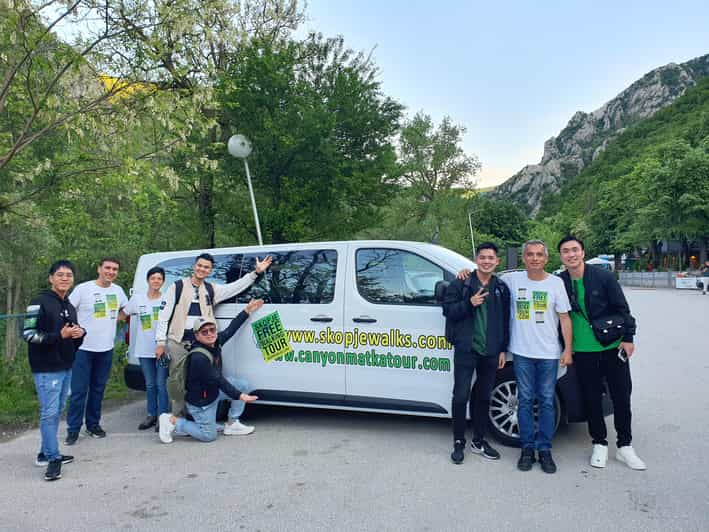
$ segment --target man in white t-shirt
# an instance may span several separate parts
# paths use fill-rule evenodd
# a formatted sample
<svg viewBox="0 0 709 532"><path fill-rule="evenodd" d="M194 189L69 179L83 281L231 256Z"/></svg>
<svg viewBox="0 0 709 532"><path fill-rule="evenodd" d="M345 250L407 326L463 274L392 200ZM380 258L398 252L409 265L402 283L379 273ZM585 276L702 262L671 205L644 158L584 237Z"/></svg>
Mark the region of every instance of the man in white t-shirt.
<svg viewBox="0 0 709 532"><path fill-rule="evenodd" d="M544 269L548 261L548 248L542 240L530 240L523 245L523 260L527 268L525 272L511 272L503 277L510 290L511 298L510 340L508 350L512 353L517 384L519 433L522 450L517 466L522 471L529 471L535 461L535 449L537 450L540 464L545 473L555 473L556 466L551 455L551 441L555 428L555 411L554 396L559 364L564 367L572 363L572 336L569 312L571 308L565 288L560 278L548 274ZM535 398L538 402L538 427L535 432L534 405ZM565 347L563 354L558 335L560 324Z"/></svg>
<svg viewBox="0 0 709 532"><path fill-rule="evenodd" d="M76 309L79 325L86 330L84 341L76 354L72 370L71 391L67 416L67 437L65 442L68 446L76 443L85 416L86 431L89 436L97 438L104 438L106 434L100 424L102 403L105 387L109 377L112 364L117 321L125 319L122 309L128 301L122 288L113 283L118 274L120 263L115 257L105 257L99 262L97 279L80 284L69 294L69 300Z"/></svg>

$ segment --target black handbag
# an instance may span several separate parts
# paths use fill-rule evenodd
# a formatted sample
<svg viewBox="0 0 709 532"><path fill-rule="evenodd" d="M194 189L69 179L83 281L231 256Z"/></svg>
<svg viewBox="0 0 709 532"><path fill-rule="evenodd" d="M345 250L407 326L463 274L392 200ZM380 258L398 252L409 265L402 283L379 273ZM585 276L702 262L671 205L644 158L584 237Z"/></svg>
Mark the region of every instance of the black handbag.
<svg viewBox="0 0 709 532"><path fill-rule="evenodd" d="M613 314L597 318L590 320L578 302L577 295L574 287L573 280L571 280L571 293L570 302L573 310L580 313L589 324L595 337L601 345L606 346L611 344L622 338L625 332L625 321L622 315L618 314Z"/></svg>
<svg viewBox="0 0 709 532"><path fill-rule="evenodd" d="M624 336L625 330L625 322L624 317L618 314L614 314L589 321L594 335L599 342L601 344L605 346L613 343Z"/></svg>

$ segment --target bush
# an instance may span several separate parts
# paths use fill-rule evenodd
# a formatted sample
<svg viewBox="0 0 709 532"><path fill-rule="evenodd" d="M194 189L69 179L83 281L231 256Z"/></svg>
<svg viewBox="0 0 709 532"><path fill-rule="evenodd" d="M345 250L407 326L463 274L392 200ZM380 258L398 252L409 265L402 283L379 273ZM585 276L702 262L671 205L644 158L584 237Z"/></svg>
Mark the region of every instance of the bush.
<svg viewBox="0 0 709 532"><path fill-rule="evenodd" d="M29 425L36 426L38 422L39 410L33 377L27 358L27 346L23 342L16 357L12 360L3 358L0 367L0 425L10 426ZM126 399L131 392L125 387L123 376L123 370L126 364L126 356L127 346L121 342L115 347L113 365L103 398L110 401ZM0 341L4 339L0 335Z"/></svg>

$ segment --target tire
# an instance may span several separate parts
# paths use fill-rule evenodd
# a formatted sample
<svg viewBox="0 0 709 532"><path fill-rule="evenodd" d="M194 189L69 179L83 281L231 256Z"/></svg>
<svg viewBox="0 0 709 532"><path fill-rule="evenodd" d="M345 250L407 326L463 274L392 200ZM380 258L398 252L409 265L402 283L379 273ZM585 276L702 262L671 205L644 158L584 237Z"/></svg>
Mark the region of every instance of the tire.
<svg viewBox="0 0 709 532"><path fill-rule="evenodd" d="M495 384L491 396L489 412L489 431L495 439L504 445L514 447L520 447L519 433L517 413L518 406L516 384L513 366L509 364L498 372ZM558 428L562 415L562 406L557 389L555 393L555 432ZM536 405L535 407L535 420L536 418Z"/></svg>

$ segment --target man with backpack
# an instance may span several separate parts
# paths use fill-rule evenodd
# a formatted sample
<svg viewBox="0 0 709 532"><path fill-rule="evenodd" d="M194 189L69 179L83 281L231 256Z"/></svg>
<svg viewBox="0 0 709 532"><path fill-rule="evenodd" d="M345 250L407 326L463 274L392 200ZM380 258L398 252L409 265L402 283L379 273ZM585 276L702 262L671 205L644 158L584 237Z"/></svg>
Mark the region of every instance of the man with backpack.
<svg viewBox="0 0 709 532"><path fill-rule="evenodd" d="M167 352L170 358L170 372L187 355L187 350L194 340L193 325L199 317L214 319L214 306L246 290L271 264L272 260L271 256L266 256L263 261L256 260L256 269L230 284L215 284L205 281L213 271L214 259L210 253L203 253L198 256L194 264L192 277L178 280L170 286L165 294L165 304L159 314L156 332L156 358L161 358ZM172 397L172 414L180 415L184 407L184 397Z"/></svg>
<svg viewBox="0 0 709 532"><path fill-rule="evenodd" d="M23 337L28 343L28 357L35 384L40 410L39 426L41 437L41 447L35 463L38 467L47 466L44 478L49 482L61 478L61 466L73 462L74 456L60 454L57 436L61 413L64 407L68 393L75 353L81 345L86 331L78 325L77 312L67 296L74 282L75 267L69 260L58 260L51 265L48 278L51 288L33 299L28 307L23 329Z"/></svg>
<svg viewBox="0 0 709 532"><path fill-rule="evenodd" d="M452 407L454 447L450 460L459 465L464 459L466 411L469 403L473 424L473 436L471 444L471 451L491 460L498 460L501 454L484 439L488 418L490 399L495 380L497 369L504 368L509 337L510 303L510 292L506 285L493 272L500 262L495 244L485 242L479 246L476 256L477 269L464 280L459 278L453 281L446 290L443 303L443 313L446 317L446 336L454 346L454 381ZM476 373L476 386L471 396L472 377Z"/></svg>
<svg viewBox="0 0 709 532"><path fill-rule="evenodd" d="M213 317L201 317L196 320L193 327L195 339L187 354L175 367L168 379L168 390L176 396L181 389L185 390L182 396L186 404L186 410L192 417L194 421L166 413L159 415L159 437L164 444L173 442L172 434L175 430L191 436L200 441L207 442L215 441L217 434L216 418L219 401L223 399L231 399L228 422L224 426L223 435L248 435L255 429L240 423L239 418L245 407L245 403L255 401L257 397L241 391L248 388L248 383L244 379L226 378L222 375L221 348L248 318L250 314L263 306L264 301L260 299L250 301L225 330L217 334L217 324Z"/></svg>

